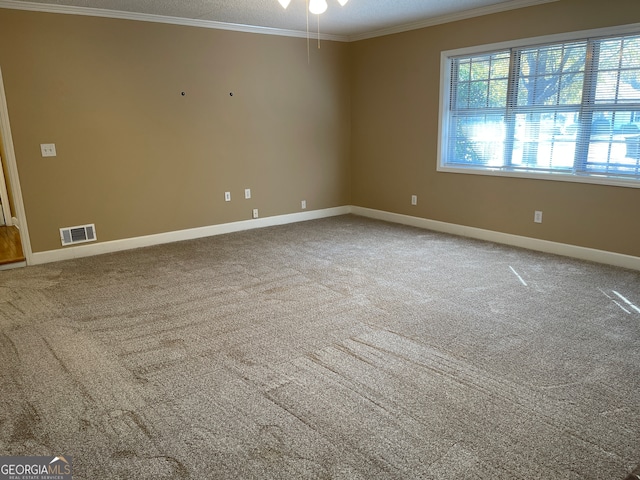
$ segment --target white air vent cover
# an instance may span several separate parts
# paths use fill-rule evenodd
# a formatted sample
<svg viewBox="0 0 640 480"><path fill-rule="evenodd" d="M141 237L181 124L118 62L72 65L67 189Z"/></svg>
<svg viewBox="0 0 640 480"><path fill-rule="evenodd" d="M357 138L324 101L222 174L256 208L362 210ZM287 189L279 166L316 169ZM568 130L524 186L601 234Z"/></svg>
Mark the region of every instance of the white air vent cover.
<svg viewBox="0 0 640 480"><path fill-rule="evenodd" d="M60 233L61 241L63 246L80 243L88 242L96 240L95 227L94 223L87 225L64 228L60 229Z"/></svg>

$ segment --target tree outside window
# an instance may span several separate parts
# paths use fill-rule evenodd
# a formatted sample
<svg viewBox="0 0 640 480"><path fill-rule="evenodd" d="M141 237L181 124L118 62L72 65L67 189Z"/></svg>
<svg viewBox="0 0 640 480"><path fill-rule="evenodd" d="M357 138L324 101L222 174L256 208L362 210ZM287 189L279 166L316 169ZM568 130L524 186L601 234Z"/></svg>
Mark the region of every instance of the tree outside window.
<svg viewBox="0 0 640 480"><path fill-rule="evenodd" d="M442 165L477 169L607 176L640 179L640 34L526 46L450 58L448 107L442 120L448 125Z"/></svg>

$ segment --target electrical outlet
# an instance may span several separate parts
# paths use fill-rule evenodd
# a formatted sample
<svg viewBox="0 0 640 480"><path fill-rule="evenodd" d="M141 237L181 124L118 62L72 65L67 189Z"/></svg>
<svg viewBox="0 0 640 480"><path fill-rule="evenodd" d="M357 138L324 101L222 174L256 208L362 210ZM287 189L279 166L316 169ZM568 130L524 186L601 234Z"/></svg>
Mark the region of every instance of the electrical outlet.
<svg viewBox="0 0 640 480"><path fill-rule="evenodd" d="M306 209L306 200L302 200L301 203L301 209Z"/></svg>
<svg viewBox="0 0 640 480"><path fill-rule="evenodd" d="M257 219L259 216L257 207L256 209L253 209L252 214L252 218Z"/></svg>
<svg viewBox="0 0 640 480"><path fill-rule="evenodd" d="M225 200L226 202L230 202L231 200L231 193L229 192L225 192Z"/></svg>
<svg viewBox="0 0 640 480"><path fill-rule="evenodd" d="M534 222L537 223L542 223L542 216L543 212L541 211L535 211L534 214Z"/></svg>
<svg viewBox="0 0 640 480"><path fill-rule="evenodd" d="M417 205L417 195L412 195L411 198L411 205Z"/></svg>
<svg viewBox="0 0 640 480"><path fill-rule="evenodd" d="M40 144L41 152L42 157L54 157L58 154L56 154L56 149L55 144Z"/></svg>
<svg viewBox="0 0 640 480"><path fill-rule="evenodd" d="M246 190L245 188L245 199L250 199L251 197L251 191L248 187Z"/></svg>

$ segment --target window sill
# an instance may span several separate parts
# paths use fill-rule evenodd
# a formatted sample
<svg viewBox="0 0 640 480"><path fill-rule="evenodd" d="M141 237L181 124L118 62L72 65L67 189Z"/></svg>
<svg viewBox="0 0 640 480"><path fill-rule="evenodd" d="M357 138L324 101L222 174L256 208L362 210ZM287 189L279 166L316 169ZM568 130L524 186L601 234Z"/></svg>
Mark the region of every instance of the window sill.
<svg viewBox="0 0 640 480"><path fill-rule="evenodd" d="M640 188L640 181L621 177L609 177L593 175L580 175L571 173L555 172L543 173L539 172L506 170L498 168L493 169L485 167L462 167L444 166L438 165L437 172L447 173L479 175L540 180L569 182L621 187L632 188Z"/></svg>

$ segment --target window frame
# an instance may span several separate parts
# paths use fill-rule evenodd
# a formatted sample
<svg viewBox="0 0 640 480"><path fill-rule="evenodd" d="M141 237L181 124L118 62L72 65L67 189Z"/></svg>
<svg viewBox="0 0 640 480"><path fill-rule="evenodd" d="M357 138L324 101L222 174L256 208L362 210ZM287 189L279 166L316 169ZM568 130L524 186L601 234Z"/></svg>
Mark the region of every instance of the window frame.
<svg viewBox="0 0 640 480"><path fill-rule="evenodd" d="M451 98L451 85L452 61L460 56L490 55L502 50L531 47L539 45L586 40L590 38L632 34L640 34L640 23L626 25L562 33L514 40L442 51L440 62L440 98L438 124L437 172L521 178L570 182L640 188L640 179L631 178L599 176L593 173L506 170L502 168L495 168L480 165L462 166L445 165L445 156L448 146L450 120L449 109Z"/></svg>

